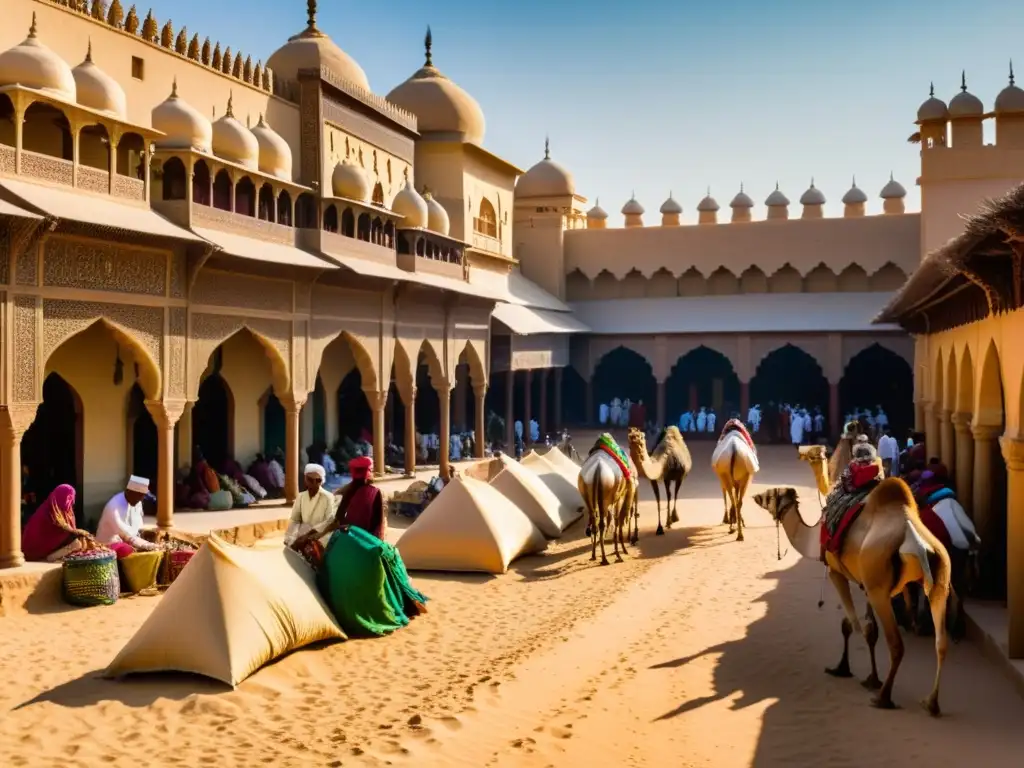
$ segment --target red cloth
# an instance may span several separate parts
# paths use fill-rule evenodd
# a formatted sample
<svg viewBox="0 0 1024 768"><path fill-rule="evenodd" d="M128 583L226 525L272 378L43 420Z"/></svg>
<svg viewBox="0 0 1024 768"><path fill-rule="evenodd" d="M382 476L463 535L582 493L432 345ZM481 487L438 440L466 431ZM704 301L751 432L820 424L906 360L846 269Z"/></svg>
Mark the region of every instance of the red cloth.
<svg viewBox="0 0 1024 768"><path fill-rule="evenodd" d="M364 480L368 478L372 473L373 469L373 461L371 457L362 456L352 459L349 463L349 473L353 480L359 479Z"/></svg>
<svg viewBox="0 0 1024 768"><path fill-rule="evenodd" d="M643 429L645 425L645 407L641 404L637 403L630 406L628 423L630 427L634 427L639 429Z"/></svg>
<svg viewBox="0 0 1024 768"><path fill-rule="evenodd" d="M128 556L135 553L135 548L131 545L124 542L114 542L114 543L107 545L116 555L118 560L123 559Z"/></svg>
<svg viewBox="0 0 1024 768"><path fill-rule="evenodd" d="M349 525L353 525L362 529L379 538L383 537L383 513L377 520L376 505L381 493L378 487L368 483L354 490L345 513L344 522Z"/></svg>
<svg viewBox="0 0 1024 768"><path fill-rule="evenodd" d="M850 490L855 490L863 487L868 483L877 478L879 474L879 468L876 463L862 464L851 462L849 466L850 476Z"/></svg>
<svg viewBox="0 0 1024 768"><path fill-rule="evenodd" d="M28 561L44 561L49 555L68 544L76 527L74 507L76 496L75 488L64 483L55 488L27 521L23 535L23 554Z"/></svg>
<svg viewBox="0 0 1024 768"><path fill-rule="evenodd" d="M922 521L927 529L941 542L948 552L952 550L952 542L948 530L939 516L935 513L932 505L919 506L919 513Z"/></svg>
<svg viewBox="0 0 1024 768"><path fill-rule="evenodd" d="M822 525L820 537L821 541L822 553L826 550L838 556L845 533L853 523L864 506L864 502L860 502L850 507L843 516L839 523L834 534L830 536L828 529L826 525Z"/></svg>

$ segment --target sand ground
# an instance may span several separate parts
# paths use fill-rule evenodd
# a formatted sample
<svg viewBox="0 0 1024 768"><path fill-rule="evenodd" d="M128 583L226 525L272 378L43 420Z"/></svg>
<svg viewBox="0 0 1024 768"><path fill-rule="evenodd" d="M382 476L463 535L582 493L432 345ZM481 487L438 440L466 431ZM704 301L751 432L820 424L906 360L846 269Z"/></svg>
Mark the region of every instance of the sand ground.
<svg viewBox="0 0 1024 768"><path fill-rule="evenodd" d="M0 764L14 766L299 766L413 765L418 766L753 766L1019 766L1024 749L1024 701L969 642L951 647L944 677L942 720L931 720L915 703L930 690L935 661L931 639L911 637L894 696L905 708L887 713L868 707L869 694L854 680L831 680L821 670L839 659L841 609L829 586L822 610L817 607L823 584L821 565L799 559L782 540L782 560L777 559L776 527L748 500L748 540L737 544L721 525L721 495L709 465L711 443L692 444L696 469L681 492L680 521L665 537L654 537L655 508L649 484L644 483L640 543L622 564L592 565L580 523L542 555L523 559L502 577L414 575L414 582L432 598L430 613L392 637L302 650L260 671L233 691L191 676L154 676L110 683L97 676L161 598L132 597L109 608L82 610L55 606L36 614L0 619ZM797 485L813 510L809 471L787 448L763 448L758 486ZM868 670L864 642L854 641L853 670L861 678Z"/></svg>

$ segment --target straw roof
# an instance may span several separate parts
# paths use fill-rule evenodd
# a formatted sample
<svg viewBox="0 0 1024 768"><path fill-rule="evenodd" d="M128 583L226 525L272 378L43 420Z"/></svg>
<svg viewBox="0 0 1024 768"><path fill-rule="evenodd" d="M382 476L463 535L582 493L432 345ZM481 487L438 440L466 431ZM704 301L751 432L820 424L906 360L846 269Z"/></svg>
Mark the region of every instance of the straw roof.
<svg viewBox="0 0 1024 768"><path fill-rule="evenodd" d="M1022 307L1020 261L1024 253L1024 183L1001 197L984 200L975 214L963 217L965 225L962 233L926 256L910 278L875 319L875 323L898 323L909 331L925 333L981 319L986 316ZM944 317L938 318L935 311L941 304Z"/></svg>

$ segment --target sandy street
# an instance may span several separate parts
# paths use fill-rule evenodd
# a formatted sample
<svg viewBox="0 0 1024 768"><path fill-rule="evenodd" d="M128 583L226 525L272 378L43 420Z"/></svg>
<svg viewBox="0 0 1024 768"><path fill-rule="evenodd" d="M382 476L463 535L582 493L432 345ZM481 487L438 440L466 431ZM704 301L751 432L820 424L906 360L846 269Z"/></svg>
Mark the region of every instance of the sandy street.
<svg viewBox="0 0 1024 768"><path fill-rule="evenodd" d="M835 680L822 673L840 657L840 608L830 585L819 610L824 568L790 553L783 534L779 561L775 525L749 499L746 508L748 540L738 544L720 524L723 501L709 465L711 442L691 443L696 467L679 501L681 522L664 537L654 537L655 507L649 484L643 481L640 543L622 564L592 565L581 522L541 555L519 561L502 578L413 574L414 583L432 598L429 613L395 636L300 651L261 671L233 691L193 677L154 676L115 683L97 679L100 672L160 598L133 597L106 609L65 609L0 620L0 757L10 766L260 765L295 766L413 765L418 766L823 766L1018 766L1024 753L1024 701L979 650L967 642L951 647L944 676L942 720L932 720L916 703L929 691L935 663L931 639L911 637L894 695L902 710L875 711L857 680ZM786 448L763 448L757 486L798 485L811 518L818 511L809 470ZM864 642L853 645L853 670L860 679L869 669ZM889 662L880 642L882 673Z"/></svg>

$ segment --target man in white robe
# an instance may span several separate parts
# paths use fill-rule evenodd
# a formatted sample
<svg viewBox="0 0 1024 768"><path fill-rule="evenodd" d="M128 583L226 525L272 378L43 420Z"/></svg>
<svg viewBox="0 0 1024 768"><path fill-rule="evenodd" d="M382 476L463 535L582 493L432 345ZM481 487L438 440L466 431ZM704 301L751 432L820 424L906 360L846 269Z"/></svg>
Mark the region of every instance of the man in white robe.
<svg viewBox="0 0 1024 768"><path fill-rule="evenodd" d="M618 397L612 400L610 411L610 421L611 425L616 426L619 424L621 418L622 406L622 402Z"/></svg>
<svg viewBox="0 0 1024 768"><path fill-rule="evenodd" d="M692 416L689 411L683 411L679 418L678 425L681 432L688 432L692 430L692 423L693 421Z"/></svg>
<svg viewBox="0 0 1024 768"><path fill-rule="evenodd" d="M618 424L621 427L628 427L629 421L629 416L632 403L630 399L626 398L623 403Z"/></svg>
<svg viewBox="0 0 1024 768"><path fill-rule="evenodd" d="M790 434L792 445L799 446L803 443L804 425L804 421L799 413L793 413L791 419Z"/></svg>
<svg viewBox="0 0 1024 768"><path fill-rule="evenodd" d="M714 411L710 410L707 415L707 433L713 433L715 429L716 419L716 415Z"/></svg>
<svg viewBox="0 0 1024 768"><path fill-rule="evenodd" d="M814 418L814 432L819 435L822 435L824 432L824 416L819 407L816 411Z"/></svg>
<svg viewBox="0 0 1024 768"><path fill-rule="evenodd" d="M96 538L100 543L107 544L122 542L142 551L157 550L158 546L140 538L144 520L142 501L149 492L149 479L133 475L129 479L124 491L113 496L104 507L98 525Z"/></svg>
<svg viewBox="0 0 1024 768"><path fill-rule="evenodd" d="M299 494L294 503L285 537L286 544L290 545L300 536L312 531L321 531L334 520L339 497L322 487L326 474L325 470L321 465L310 463L304 469L305 491ZM326 547L330 537L329 532L320 539L322 545Z"/></svg>
<svg viewBox="0 0 1024 768"><path fill-rule="evenodd" d="M759 430L761 422L761 413L759 404L755 404L752 408L750 414L750 422L753 432L757 433Z"/></svg>
<svg viewBox="0 0 1024 768"><path fill-rule="evenodd" d="M707 415L705 409L705 407L701 407L699 412L696 418L696 432L703 432L706 430L707 422Z"/></svg>
<svg viewBox="0 0 1024 768"><path fill-rule="evenodd" d="M807 409L803 409L802 414L804 435L808 436L812 433L813 429L813 422L812 418Z"/></svg>
<svg viewBox="0 0 1024 768"><path fill-rule="evenodd" d="M540 441L540 435L539 424L537 420L531 418L530 425L530 438L531 442L536 443Z"/></svg>
<svg viewBox="0 0 1024 768"><path fill-rule="evenodd" d="M599 422L601 426L606 425L609 419L610 409L608 404L602 403L599 407Z"/></svg>

